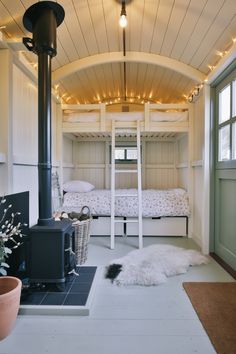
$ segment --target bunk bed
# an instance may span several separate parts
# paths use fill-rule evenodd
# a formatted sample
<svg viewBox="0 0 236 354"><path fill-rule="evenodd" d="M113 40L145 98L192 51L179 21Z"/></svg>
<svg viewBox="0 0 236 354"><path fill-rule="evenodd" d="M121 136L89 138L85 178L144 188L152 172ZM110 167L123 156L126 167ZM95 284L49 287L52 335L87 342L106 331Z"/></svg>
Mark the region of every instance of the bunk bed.
<svg viewBox="0 0 236 354"><path fill-rule="evenodd" d="M132 129L139 125L140 132L141 136L151 136L156 133L164 135L168 133L191 134L191 118L192 113L189 104L145 104L143 112L106 112L106 107L103 103L98 105L62 105L63 115L61 130L61 134L73 134L78 140L84 133L88 140L90 136L95 137L112 137L113 126L115 121L116 128L121 128L120 137L124 136L127 138L132 136ZM142 191L142 234L152 236L187 236L189 229L189 221L191 206L191 181L189 181L187 191L177 188L161 190L146 189ZM63 208L67 211L78 211L82 204L89 204L92 210L93 217L93 221L91 229L91 234L100 235L111 235L110 219L111 213L109 213L111 206L111 192L106 184L106 190L97 190L81 194L68 193L65 195ZM131 221L137 217L137 194L135 189L124 189L116 192L124 195L116 200L115 216L121 219L122 222L115 225L115 235L121 235L125 234L129 236L138 234L138 225L133 222L122 224L123 220ZM159 205L163 206L161 211L153 205L152 200L158 200L158 198L151 198L155 195L159 195ZM129 195L136 192L136 197L132 198L124 198L125 193ZM165 209L164 198L170 205ZM97 205L92 203L92 199L96 199ZM174 208L174 205L181 208ZM99 196L104 199L98 199Z"/></svg>
<svg viewBox="0 0 236 354"><path fill-rule="evenodd" d="M116 120L116 126L123 128L127 127L127 129L135 126L136 121L140 121L140 128L141 132L189 132L189 104L145 104L144 112L118 112L106 113L105 106L104 104L88 104L86 105L63 105L62 108L65 113L63 116L62 129L63 133L94 132L104 132L111 133L112 129L112 121ZM90 110L93 112L86 112Z"/></svg>

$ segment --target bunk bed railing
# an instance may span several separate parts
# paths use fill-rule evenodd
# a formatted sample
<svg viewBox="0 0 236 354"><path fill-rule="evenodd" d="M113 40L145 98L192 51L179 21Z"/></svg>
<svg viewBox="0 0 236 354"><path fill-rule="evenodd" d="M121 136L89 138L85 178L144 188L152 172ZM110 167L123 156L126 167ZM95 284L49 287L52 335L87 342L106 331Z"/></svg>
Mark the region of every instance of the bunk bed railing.
<svg viewBox="0 0 236 354"><path fill-rule="evenodd" d="M126 128L135 127L138 120L140 121L140 128L141 132L169 132L173 131L178 132L188 132L189 128L189 120L165 121L154 121L151 117L152 113L156 112L177 111L189 111L189 104L156 104L146 103L144 106L143 116L140 120L140 112L137 112L137 120L134 116L135 112L119 112L120 115L124 114L128 120L116 118L117 112L114 112L114 119L117 127ZM92 113L97 112L97 119L93 121L86 120L70 121L63 120L62 125L62 130L64 133L87 132L112 132L112 117L111 119L112 112L107 112L105 104L78 104L76 105L62 105L62 110L67 111Z"/></svg>

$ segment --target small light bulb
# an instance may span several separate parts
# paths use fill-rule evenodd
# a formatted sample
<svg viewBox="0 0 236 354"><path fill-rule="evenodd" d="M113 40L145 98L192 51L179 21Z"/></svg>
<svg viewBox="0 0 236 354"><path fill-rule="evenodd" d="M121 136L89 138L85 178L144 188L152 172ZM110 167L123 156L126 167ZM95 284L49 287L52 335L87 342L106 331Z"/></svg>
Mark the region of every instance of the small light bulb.
<svg viewBox="0 0 236 354"><path fill-rule="evenodd" d="M120 27L125 28L127 25L127 20L126 15L121 15L119 21L119 23Z"/></svg>

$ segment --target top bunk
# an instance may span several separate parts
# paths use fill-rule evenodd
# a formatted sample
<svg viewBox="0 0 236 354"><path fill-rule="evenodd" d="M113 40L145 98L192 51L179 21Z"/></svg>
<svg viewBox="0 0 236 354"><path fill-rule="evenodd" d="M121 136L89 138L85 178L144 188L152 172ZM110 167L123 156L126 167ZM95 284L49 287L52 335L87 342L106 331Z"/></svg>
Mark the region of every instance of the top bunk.
<svg viewBox="0 0 236 354"><path fill-rule="evenodd" d="M62 133L73 133L92 132L97 133L101 132L108 133L112 132L112 125L115 121L115 126L123 129L127 128L127 129L136 127L137 121L139 121L141 134L143 132L189 132L190 108L189 104L154 104L148 103L144 105L144 110L136 112L110 112L106 111L106 104L62 105L63 114L62 125Z"/></svg>

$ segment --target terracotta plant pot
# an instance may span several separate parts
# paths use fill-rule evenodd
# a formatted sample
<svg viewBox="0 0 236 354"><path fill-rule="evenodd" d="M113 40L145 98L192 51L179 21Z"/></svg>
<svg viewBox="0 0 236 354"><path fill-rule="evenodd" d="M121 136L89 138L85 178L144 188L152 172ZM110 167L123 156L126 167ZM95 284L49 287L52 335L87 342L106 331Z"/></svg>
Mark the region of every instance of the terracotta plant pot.
<svg viewBox="0 0 236 354"><path fill-rule="evenodd" d="M19 309L21 289L22 285L21 280L17 278L9 276L2 276L0 279L0 341L9 335L14 325L17 315Z"/></svg>

